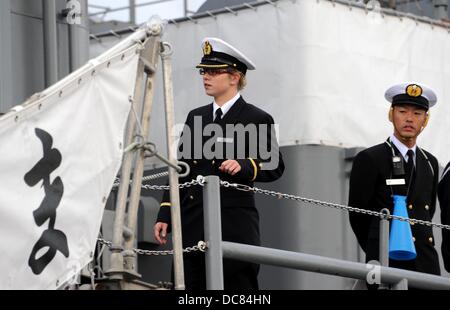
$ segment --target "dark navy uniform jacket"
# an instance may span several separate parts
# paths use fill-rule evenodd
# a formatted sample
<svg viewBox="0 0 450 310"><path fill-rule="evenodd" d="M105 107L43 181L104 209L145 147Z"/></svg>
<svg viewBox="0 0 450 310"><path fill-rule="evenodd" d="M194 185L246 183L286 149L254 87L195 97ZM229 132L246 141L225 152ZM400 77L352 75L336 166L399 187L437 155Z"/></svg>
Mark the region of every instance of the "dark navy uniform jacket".
<svg viewBox="0 0 450 310"><path fill-rule="evenodd" d="M370 210L379 211L385 207L393 214L393 202L391 194L406 195L406 185L388 186L385 179L399 178L392 175L392 150L385 142L362 151L356 156L353 165L350 180L349 206ZM435 212L437 187L438 183L438 163L435 157L428 152L422 151L428 156L428 161L420 149L416 147L416 167L407 198L407 209L409 218L431 221ZM417 254L416 259L411 261L402 261L390 260L389 265L393 267L440 275L438 256L434 246L434 238L432 228L424 225L416 224L411 226L413 238ZM366 261L379 260L379 217L350 212L350 223L360 245L366 254ZM399 151L393 146L394 150L397 155L403 158ZM407 175L405 184L410 183Z"/></svg>
<svg viewBox="0 0 450 310"><path fill-rule="evenodd" d="M448 163L446 168L445 168L443 177L439 184L438 191L438 196L440 204L441 210L441 223L443 224L450 225L450 174L447 169L450 169L450 163ZM442 233L442 253L445 269L450 273L450 231L443 228Z"/></svg>
<svg viewBox="0 0 450 310"><path fill-rule="evenodd" d="M227 157L207 159L201 154L200 158L193 158L191 154L195 153L193 145L195 139L201 138L194 131L194 120L201 120L202 124L201 131L207 125L213 123L213 108L210 104L193 110L188 114L186 125L191 131L190 137L183 132L180 147L184 148L185 141L191 141L190 158L180 158L190 165L190 174L185 178L180 178L180 183L190 181L200 175L218 175L221 180L253 186L254 182L268 182L276 180L283 174L284 164L275 139L271 140L273 134L270 130L259 132L257 141L245 139L245 156L237 158L242 170L233 176L222 172L218 169L223 161L227 159L237 159ZM256 245L260 245L259 224L259 216L255 206L254 193L241 191L230 188L221 187L222 240ZM198 241L204 240L203 205L203 195L201 186L193 186L180 190L180 198L183 246L186 247L196 245ZM227 124L242 124L244 127L249 124L263 124L270 125L274 124L273 118L267 113L251 104L246 103L241 96L223 117L219 123L225 130ZM272 169L268 170L261 169L269 160L259 152L252 158L249 152L251 142L259 147L261 143L267 144L262 148L268 150L273 149L279 158L278 164ZM164 194L157 220L159 222L170 223L170 196L168 190ZM232 140L216 142L216 148L221 142L225 153L225 145L231 143L235 149L238 143L236 135ZM203 146L211 137L207 136L202 138L201 144Z"/></svg>

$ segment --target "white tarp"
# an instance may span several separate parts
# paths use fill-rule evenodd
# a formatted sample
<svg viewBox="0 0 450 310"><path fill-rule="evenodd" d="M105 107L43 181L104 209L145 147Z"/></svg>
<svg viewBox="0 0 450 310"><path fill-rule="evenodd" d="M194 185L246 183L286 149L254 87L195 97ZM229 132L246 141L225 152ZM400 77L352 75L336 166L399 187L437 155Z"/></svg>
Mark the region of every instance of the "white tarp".
<svg viewBox="0 0 450 310"><path fill-rule="evenodd" d="M78 273L91 259L98 235L104 207L122 160L124 130L130 108L129 96L133 96L139 54L134 46L96 67L39 101L23 108L20 112L7 114L0 122L0 253L0 289L54 289L68 281Z"/></svg>
<svg viewBox="0 0 450 310"><path fill-rule="evenodd" d="M375 13L366 14L364 10L324 1L302 0L295 3L283 0L275 7L268 5L260 7L256 11L248 10L233 14L219 15L216 19L208 18L167 28L165 40L173 42L176 60L174 85L176 106L184 111L210 101L203 94L201 81L193 67L201 58L200 39L205 36L218 36L230 42L246 53L256 63L256 71L248 73L248 88L243 94L251 102L270 112L280 124L280 145L307 144L321 144L341 146L369 146L383 141L392 131L387 115L389 105L384 98L384 91L392 84L410 80L423 82L434 88L438 95L438 105L432 109L430 123L419 140L419 144L434 153L445 164L450 158L450 90L450 34L444 29L404 18L385 16Z"/></svg>
<svg viewBox="0 0 450 310"><path fill-rule="evenodd" d="M384 91L393 84L405 81L417 81L427 84L437 92L439 104L431 109L431 118L428 126L418 140L418 144L436 155L442 165L450 160L450 89L450 34L443 28L405 18L394 17L380 14L327 1L299 0L295 1L279 1L276 6L268 4L257 8L239 11L236 15L231 13L168 25L163 39L173 44L173 61L176 122L184 122L188 111L212 101L204 94L201 78L194 67L201 59L201 41L203 37L214 36L222 38L242 50L256 65L256 70L248 72L248 87L242 93L247 100L271 113L280 125L280 145L319 144L348 147L361 146L365 147L382 142L393 130L387 118L389 104L384 98ZM163 119L152 119L151 133L159 132L159 128L164 128ZM160 150L165 150L163 137L153 134L152 139L157 142ZM154 105L154 115L163 115L162 105ZM101 44L108 45L107 39L95 46L100 49ZM161 93L157 93L156 99L162 101Z"/></svg>

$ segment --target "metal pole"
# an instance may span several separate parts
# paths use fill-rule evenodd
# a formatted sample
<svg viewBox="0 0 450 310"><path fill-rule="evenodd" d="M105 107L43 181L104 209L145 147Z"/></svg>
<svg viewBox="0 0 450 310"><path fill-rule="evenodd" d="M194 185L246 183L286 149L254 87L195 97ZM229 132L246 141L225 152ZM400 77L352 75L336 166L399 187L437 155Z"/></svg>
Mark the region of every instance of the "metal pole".
<svg viewBox="0 0 450 310"><path fill-rule="evenodd" d="M205 179L205 185L203 191L204 226L205 240L207 242L208 248L205 259L206 263L206 284L208 290L224 290L223 275L222 242L221 220L220 191L219 176L207 176Z"/></svg>
<svg viewBox="0 0 450 310"><path fill-rule="evenodd" d="M183 2L184 6L183 4L184 10L184 16L185 18L188 14L188 0L183 0L184 4Z"/></svg>
<svg viewBox="0 0 450 310"><path fill-rule="evenodd" d="M45 86L46 88L58 81L58 61L57 38L57 32L56 9L55 0L43 0L42 4L43 8L44 44L45 66Z"/></svg>
<svg viewBox="0 0 450 310"><path fill-rule="evenodd" d="M185 289L182 244L182 238L181 223L178 175L177 171L173 167L169 167L169 178L170 190L171 208L170 206L171 214L172 238L174 253L173 257L174 271L175 289L180 290ZM175 165L177 161L176 149L174 147L174 134L173 130L174 126L174 111L173 90L172 69L170 55L171 57L172 51L171 46L167 43L161 43L161 54L163 73L165 106L167 143L168 153L168 159Z"/></svg>
<svg viewBox="0 0 450 310"><path fill-rule="evenodd" d="M440 20L446 20L448 19L448 15L447 11L448 7L448 0L433 0L434 10L433 9L434 17L435 19Z"/></svg>
<svg viewBox="0 0 450 310"><path fill-rule="evenodd" d="M389 224L388 217L390 214L389 209L385 208L380 211L385 215L380 218L379 237L379 261L381 266L389 266ZM384 289L388 289L388 286L384 283L380 283L379 288L380 290Z"/></svg>
<svg viewBox="0 0 450 310"><path fill-rule="evenodd" d="M265 264L285 267L307 271L365 280L368 274L368 270L366 264L315 255L300 253L268 248L222 241L223 258L230 258L260 264ZM397 284L405 278L411 287L425 289L450 289L450 278L442 277L435 275L394 268L381 266L379 268L381 282L389 284Z"/></svg>
<svg viewBox="0 0 450 310"><path fill-rule="evenodd" d="M135 244L136 238L135 233L136 231L137 219L144 168L145 154L145 149L139 148L137 155L133 175L133 179L131 187L130 198L128 207L127 228L131 233L125 242L125 248L126 252L124 256L126 270L137 276L137 264L136 253L132 249ZM147 43L147 48L141 56L146 59L146 61L154 66L151 72L148 67L146 70L147 75L146 90L144 100L144 105L141 120L141 133L143 141L144 143L149 135L150 118L153 102L155 78L156 72L154 71L156 67L159 53L160 37L151 37Z"/></svg>
<svg viewBox="0 0 450 310"><path fill-rule="evenodd" d="M87 9L87 0L77 0L80 4L80 18L74 20L74 23L69 25L69 34L70 56L70 71L72 72L79 68L89 60L89 29Z"/></svg>
<svg viewBox="0 0 450 310"><path fill-rule="evenodd" d="M12 36L11 25L11 5L10 1L0 1L0 74L0 112L5 112L11 108L14 105L12 97L12 80L11 76L12 68L12 54L11 45L12 41L11 34Z"/></svg>
<svg viewBox="0 0 450 310"><path fill-rule="evenodd" d="M380 244L379 245L379 261L382 266L388 266L389 264L389 224L388 217L390 213L388 209L385 208L380 211L386 215L380 219L379 240Z"/></svg>
<svg viewBox="0 0 450 310"><path fill-rule="evenodd" d="M136 24L136 1L134 0L129 0L129 20L130 24Z"/></svg>

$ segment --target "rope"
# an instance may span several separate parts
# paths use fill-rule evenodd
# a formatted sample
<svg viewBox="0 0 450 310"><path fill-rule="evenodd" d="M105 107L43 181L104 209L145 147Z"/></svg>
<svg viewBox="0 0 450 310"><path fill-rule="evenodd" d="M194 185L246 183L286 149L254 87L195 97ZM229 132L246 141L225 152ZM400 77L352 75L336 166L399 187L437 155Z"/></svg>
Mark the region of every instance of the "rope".
<svg viewBox="0 0 450 310"><path fill-rule="evenodd" d="M142 185L141 189L150 190L169 190L171 186L167 185L157 185L145 184L147 185ZM169 172L165 171L167 172L163 172L145 176L142 178L142 182L144 182L160 178L165 177L169 175ZM178 185L180 189L190 187L196 185L203 185L202 183L197 180L192 180ZM117 188L120 184L120 179L116 177L114 184L113 183L113 188ZM129 184L132 184L132 180L130 180Z"/></svg>
<svg viewBox="0 0 450 310"><path fill-rule="evenodd" d="M142 182L151 181L149 180L154 180L156 179L165 177L169 175L169 172L167 171L165 172L163 172L150 175L146 176L145 175L142 179ZM120 179L118 178L116 178L114 184L113 183L113 188L115 188L119 186L120 184ZM130 185L132 182L132 180L130 180Z"/></svg>

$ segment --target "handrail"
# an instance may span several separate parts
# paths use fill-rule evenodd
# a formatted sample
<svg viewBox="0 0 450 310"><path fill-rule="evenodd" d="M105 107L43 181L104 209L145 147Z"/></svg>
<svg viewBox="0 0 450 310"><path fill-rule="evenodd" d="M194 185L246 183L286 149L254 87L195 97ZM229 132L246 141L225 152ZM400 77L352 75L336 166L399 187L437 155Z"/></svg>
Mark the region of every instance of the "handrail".
<svg viewBox="0 0 450 310"><path fill-rule="evenodd" d="M206 281L207 289L223 289L223 266L222 257L236 259L249 262L279 266L332 275L372 281L377 284L389 284L396 288L405 288L409 286L422 289L450 289L450 278L424 273L371 264L366 264L327 257L295 252L244 244L222 241L220 210L220 179L216 176L206 176L203 183L204 233L208 248L205 258L206 264ZM388 240L384 240L382 246L382 256L386 256ZM386 263L387 258L383 257L381 262ZM382 239L387 239L385 231ZM383 225L384 229L388 229L387 225ZM374 279L369 277L375 273ZM383 217L380 221L386 221Z"/></svg>
<svg viewBox="0 0 450 310"><path fill-rule="evenodd" d="M376 268L376 272L379 272L379 278L381 283L395 285L405 279L408 281L408 286L423 289L450 290L450 278L412 271L395 268L362 263L343 260L321 256L282 250L223 241L222 243L223 257L236 259L249 262L285 267L307 271L344 277L366 280L369 273Z"/></svg>

